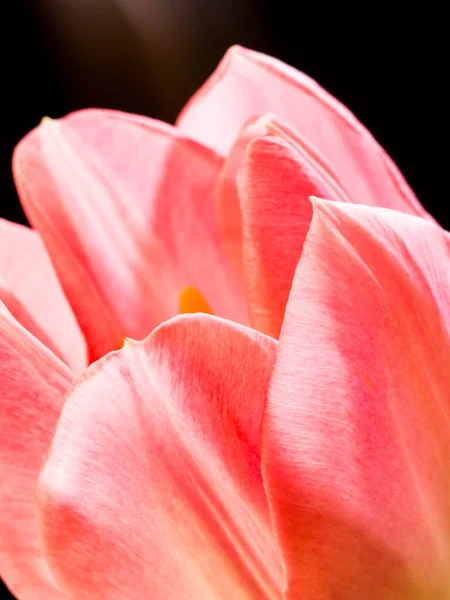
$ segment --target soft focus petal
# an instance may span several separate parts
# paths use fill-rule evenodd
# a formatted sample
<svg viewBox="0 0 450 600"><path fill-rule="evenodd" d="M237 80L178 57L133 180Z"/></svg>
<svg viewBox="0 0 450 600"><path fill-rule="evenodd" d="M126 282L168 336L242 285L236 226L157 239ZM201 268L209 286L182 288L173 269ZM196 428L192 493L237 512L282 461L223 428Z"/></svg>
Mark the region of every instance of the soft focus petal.
<svg viewBox="0 0 450 600"><path fill-rule="evenodd" d="M206 315L183 315L162 325L142 343L131 342L92 366L68 398L39 486L40 514L49 561L72 596L89 600L143 600L168 598L182 600L251 598L256 600L281 598L282 577L278 550L269 523L267 503L260 470L260 429L266 394L277 343L253 330Z"/></svg>
<svg viewBox="0 0 450 600"><path fill-rule="evenodd" d="M48 120L25 138L15 151L14 171L21 199L31 222L40 231L64 288L87 339L92 360L121 345L124 337L143 338L160 322L177 314L180 294L188 285L197 288L215 313L239 321L246 321L245 302L238 289L221 247L215 214L214 191L222 160L211 151L185 138L173 127L141 117L110 111L89 110L75 113L59 121Z"/></svg>
<svg viewBox="0 0 450 600"><path fill-rule="evenodd" d="M0 277L3 281L2 286L4 292L1 299L27 329L31 327L30 331L50 347L59 355L63 356L66 362L78 373L86 366L86 347L84 339L70 307L64 295L39 234L26 227L0 219ZM19 317L11 302L19 309L23 317Z"/></svg>
<svg viewBox="0 0 450 600"><path fill-rule="evenodd" d="M315 200L313 218L291 291L263 425L262 454L263 473L272 513L285 558L287 581L286 600L346 599L397 600L450 599L448 572L450 561L450 296L448 237L435 224L390 210Z"/></svg>
<svg viewBox="0 0 450 600"><path fill-rule="evenodd" d="M0 575L15 595L22 600L61 600L66 597L59 592L43 554L35 514L35 490L39 471L49 448L65 394L73 378L68 368L19 324L0 303L0 421L1 425L0 446Z"/></svg>
<svg viewBox="0 0 450 600"><path fill-rule="evenodd" d="M247 146L238 180L238 185L242 218L243 267L252 327L278 339L294 274L311 220L312 212L309 197L313 195L337 200L348 199L337 183L332 181L309 150L292 139L278 137L268 120L266 134L256 138Z"/></svg>
<svg viewBox="0 0 450 600"><path fill-rule="evenodd" d="M189 102L179 117L178 126L193 138L226 155L235 140L241 127L250 117L271 112L294 128L317 148L333 166L340 178L346 191L354 201L375 206L385 206L401 211L431 218L421 205L390 158L352 113L307 76L273 58L235 46L229 50L213 75Z"/></svg>

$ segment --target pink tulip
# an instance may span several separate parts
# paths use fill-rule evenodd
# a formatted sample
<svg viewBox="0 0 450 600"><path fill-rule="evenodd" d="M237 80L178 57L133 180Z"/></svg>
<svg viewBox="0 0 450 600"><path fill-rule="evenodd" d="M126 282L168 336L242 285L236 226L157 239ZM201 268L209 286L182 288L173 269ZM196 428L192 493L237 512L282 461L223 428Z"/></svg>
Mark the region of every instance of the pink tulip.
<svg viewBox="0 0 450 600"><path fill-rule="evenodd" d="M191 99L174 128L139 116L96 110L81 111L57 121L46 120L17 145L13 169L21 200L35 231L0 222L0 419L0 574L20 600L239 600L449 600L450 596L450 236L426 213L388 156L355 117L308 77L271 58L233 47L204 87Z"/></svg>

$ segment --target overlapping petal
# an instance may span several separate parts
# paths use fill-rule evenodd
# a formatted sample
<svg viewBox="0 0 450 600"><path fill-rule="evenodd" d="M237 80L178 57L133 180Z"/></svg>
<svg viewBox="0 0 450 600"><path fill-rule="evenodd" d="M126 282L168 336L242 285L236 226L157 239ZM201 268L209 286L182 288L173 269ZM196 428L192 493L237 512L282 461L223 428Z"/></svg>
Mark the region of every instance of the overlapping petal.
<svg viewBox="0 0 450 600"><path fill-rule="evenodd" d="M217 189L218 213L222 234L231 260L246 290L250 316L252 326L274 337L278 337L293 276L312 214L309 196L314 195L349 202L349 198L343 189L338 177L322 155L305 140L273 115L267 114L250 120L241 130L228 156L219 178Z"/></svg>
<svg viewBox="0 0 450 600"><path fill-rule="evenodd" d="M235 46L229 50L213 75L188 103L178 119L178 126L187 134L217 151L226 154L234 142L243 123L253 116L271 112L291 126L321 152L338 174L348 195L355 201L374 206L383 206L424 217L431 218L421 205L390 158L351 112L307 76L271 57Z"/></svg>
<svg viewBox="0 0 450 600"><path fill-rule="evenodd" d="M283 327L263 425L262 465L269 501L285 558L287 581L286 600L328 598L384 600L450 598L448 571L450 563L450 330L450 292L448 236L431 222L389 210L315 200L313 219L294 280Z"/></svg>
<svg viewBox="0 0 450 600"><path fill-rule="evenodd" d="M278 339L294 274L311 220L312 212L309 197L313 195L338 200L349 200L339 184L319 163L314 152L304 143L300 144L290 133L288 128L281 129L275 119L266 119L266 133L255 138L247 145L238 178L238 186L242 220L242 260L252 327Z"/></svg>
<svg viewBox="0 0 450 600"><path fill-rule="evenodd" d="M206 315L183 315L160 326L143 343L130 342L119 352L110 354L89 369L68 397L46 466L41 475L39 490L39 509L49 561L71 597L98 600L146 600L150 598L209 599L251 598L256 600L281 598L282 575L278 548L271 530L260 468L260 431L267 387L277 342L245 327Z"/></svg>
<svg viewBox="0 0 450 600"><path fill-rule="evenodd" d="M0 300L10 313L25 329L31 333L57 356L62 360L65 359L53 341L40 326L20 300L14 294L0 277Z"/></svg>
<svg viewBox="0 0 450 600"><path fill-rule="evenodd" d="M63 293L47 253L38 233L26 227L0 219L0 294L0 298L19 321L35 335L59 355L77 372L82 370L86 364L86 351L85 342L71 309Z"/></svg>
<svg viewBox="0 0 450 600"><path fill-rule="evenodd" d="M253 139L266 134L269 116L264 115L250 120L243 125L236 140L227 156L219 176L216 189L217 201L217 215L220 231L230 260L236 273L242 282L244 280L242 250L242 210L237 187L237 176L244 160L246 150L248 145Z"/></svg>
<svg viewBox="0 0 450 600"><path fill-rule="evenodd" d="M71 371L13 318L4 306L0 303L0 421L1 425L0 446L0 574L14 594L22 600L46 599L51 600L61 600L65 597L59 590L44 556L35 516L35 490L39 472L50 444L60 412L65 394L73 378Z"/></svg>
<svg viewBox="0 0 450 600"><path fill-rule="evenodd" d="M126 336L141 339L162 321L177 314L180 294L187 285L199 289L215 313L241 322L247 319L245 303L223 252L215 214L214 191L222 160L213 152L186 138L172 127L146 118L109 111L88 110L73 114L59 121L48 120L23 140L16 150L14 162L15 177L24 207L33 225L40 231L62 284L88 342L91 360L119 347Z"/></svg>

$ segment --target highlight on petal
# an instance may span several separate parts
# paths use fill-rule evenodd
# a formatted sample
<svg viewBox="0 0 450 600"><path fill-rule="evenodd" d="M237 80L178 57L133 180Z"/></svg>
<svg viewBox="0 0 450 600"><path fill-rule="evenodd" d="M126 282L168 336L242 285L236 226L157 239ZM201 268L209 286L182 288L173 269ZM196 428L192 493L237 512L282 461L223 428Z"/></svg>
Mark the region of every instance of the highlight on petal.
<svg viewBox="0 0 450 600"><path fill-rule="evenodd" d="M214 191L222 160L216 154L185 137L173 127L145 118L112 111L85 110L56 121L47 121L26 137L15 150L14 173L22 203L32 224L40 231L64 289L88 342L91 361L118 347L125 336L142 339L159 323L177 314L180 294L189 285L201 290L213 313L242 322L247 320L245 301L222 249L215 213Z"/></svg>
<svg viewBox="0 0 450 600"><path fill-rule="evenodd" d="M207 315L182 315L159 326L144 342L131 342L92 365L67 399L49 456L41 475L38 494L40 518L49 562L70 596L91 600L147 600L151 598L168 598L188 600L246 598L280 600L282 583L281 560L269 521L268 508L260 470L260 432L262 415L277 342L245 327Z"/></svg>
<svg viewBox="0 0 450 600"><path fill-rule="evenodd" d="M66 392L73 378L71 371L11 316L0 302L0 421L1 425L0 446L0 575L14 594L21 600L62 600L67 597L60 592L44 556L35 515L35 492L38 474L50 445Z"/></svg>
<svg viewBox="0 0 450 600"><path fill-rule="evenodd" d="M381 600L449 598L450 530L450 287L449 237L437 226L419 218L384 209L314 200L314 215L295 276L279 344L279 348L263 424L262 447L262 469L271 512L285 560L286 600L344 598L348 600Z"/></svg>
<svg viewBox="0 0 450 600"><path fill-rule="evenodd" d="M432 219L425 211L390 158L353 114L309 77L271 57L235 46L229 50L213 75L189 102L182 112L177 123L180 129L193 138L223 154L227 154L235 140L242 125L251 117L269 112L274 114L292 127L320 151L337 172L345 189L354 201L375 206L382 206Z"/></svg>
<svg viewBox="0 0 450 600"><path fill-rule="evenodd" d="M19 321L59 356L63 357L65 361L75 372L80 372L86 365L86 344L74 315L64 295L39 234L27 227L0 219L0 272L1 286L0 298Z"/></svg>

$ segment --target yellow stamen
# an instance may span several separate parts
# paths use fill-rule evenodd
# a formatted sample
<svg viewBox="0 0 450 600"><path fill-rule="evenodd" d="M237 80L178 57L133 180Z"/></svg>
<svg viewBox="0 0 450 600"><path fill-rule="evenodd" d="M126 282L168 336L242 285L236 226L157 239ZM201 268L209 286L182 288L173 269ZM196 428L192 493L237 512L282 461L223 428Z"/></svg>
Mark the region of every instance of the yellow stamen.
<svg viewBox="0 0 450 600"><path fill-rule="evenodd" d="M43 116L40 122L41 126L42 125L48 122L52 121L53 120L49 117L47 116Z"/></svg>
<svg viewBox="0 0 450 600"><path fill-rule="evenodd" d="M179 304L180 314L193 313L197 313L199 312L209 314L213 314L212 310L204 297L198 289L192 286L188 286L180 293Z"/></svg>

